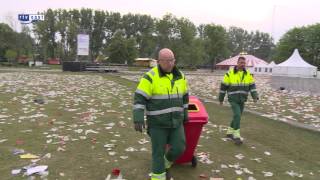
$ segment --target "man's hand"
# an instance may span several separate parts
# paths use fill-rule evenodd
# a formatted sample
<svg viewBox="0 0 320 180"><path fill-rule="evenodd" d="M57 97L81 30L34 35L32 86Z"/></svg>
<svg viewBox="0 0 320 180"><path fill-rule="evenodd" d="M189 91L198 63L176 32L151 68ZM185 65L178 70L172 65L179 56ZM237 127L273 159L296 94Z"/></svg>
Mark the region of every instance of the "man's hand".
<svg viewBox="0 0 320 180"><path fill-rule="evenodd" d="M145 129L145 123L143 122L136 122L138 123L134 123L134 127L136 131L138 131L142 133L142 130Z"/></svg>
<svg viewBox="0 0 320 180"><path fill-rule="evenodd" d="M220 101L220 105L223 105L223 100L221 103Z"/></svg>
<svg viewBox="0 0 320 180"><path fill-rule="evenodd" d="M184 123L188 123L188 119L184 119L183 122Z"/></svg>

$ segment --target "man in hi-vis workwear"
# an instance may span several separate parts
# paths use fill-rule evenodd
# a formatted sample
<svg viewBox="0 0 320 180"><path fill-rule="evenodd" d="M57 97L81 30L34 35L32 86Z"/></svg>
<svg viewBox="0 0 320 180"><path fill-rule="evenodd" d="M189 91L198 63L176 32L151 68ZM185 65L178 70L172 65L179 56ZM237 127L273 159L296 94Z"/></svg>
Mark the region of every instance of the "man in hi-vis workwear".
<svg viewBox="0 0 320 180"><path fill-rule="evenodd" d="M185 150L185 136L183 123L187 122L188 118L188 103L189 99L187 82L183 73L175 67L175 58L173 52L169 49L166 48L159 51L158 61L158 65L143 75L135 92L134 99L133 118L134 120L135 130L142 132L143 128L145 128L144 116L146 113L147 119L147 131L151 138L152 148L152 173L151 180L165 180L171 178L168 171L172 164ZM167 152L167 144L170 147Z"/></svg>
<svg viewBox="0 0 320 180"><path fill-rule="evenodd" d="M233 118L231 122L230 126L227 131L227 137L234 140L235 144L240 145L242 144L242 139L240 135L240 121L241 117L244 107L244 105L247 100L249 92L250 92L254 102L256 103L258 99L258 94L256 88L254 79L252 75L249 71L245 69L246 62L245 57L240 56L238 59L237 66L229 70L224 76L224 78L221 84L219 96L219 101L222 106L224 99L226 93L227 93L229 102L231 106L233 113Z"/></svg>

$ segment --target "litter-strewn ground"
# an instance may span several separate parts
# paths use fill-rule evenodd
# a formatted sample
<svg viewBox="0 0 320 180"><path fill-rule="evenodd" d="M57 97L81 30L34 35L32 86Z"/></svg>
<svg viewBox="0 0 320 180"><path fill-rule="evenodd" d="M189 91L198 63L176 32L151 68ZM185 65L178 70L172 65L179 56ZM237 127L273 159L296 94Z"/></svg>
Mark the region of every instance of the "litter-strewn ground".
<svg viewBox="0 0 320 180"><path fill-rule="evenodd" d="M132 98L136 83L115 76L90 73L9 72L0 74L0 169L1 179L40 179L104 179L115 170L119 169L124 179L135 180L146 180L150 172L151 162L150 141L148 136L134 131L131 118ZM244 114L242 125L242 134L245 138L245 144L239 147L224 138L225 130L231 115L228 107L222 107L212 103L205 103L210 117L209 122L204 128L196 154L198 158L198 168L193 168L189 165L173 167L172 172L176 180L208 179L212 177L221 177L227 179L296 179L320 179L320 150L319 133L296 128L280 122L274 121L248 113ZM197 75L188 77L191 87L191 93L214 100L216 95L215 80L209 77L200 82L196 81ZM308 103L304 102L303 109L308 107ZM212 86L199 87L207 83ZM283 99L280 93L285 92L279 92L278 98ZM207 92L206 88L211 89L211 93ZM289 99L289 92L284 95ZM313 107L312 111L319 110ZM267 96L262 93L262 98Z"/></svg>

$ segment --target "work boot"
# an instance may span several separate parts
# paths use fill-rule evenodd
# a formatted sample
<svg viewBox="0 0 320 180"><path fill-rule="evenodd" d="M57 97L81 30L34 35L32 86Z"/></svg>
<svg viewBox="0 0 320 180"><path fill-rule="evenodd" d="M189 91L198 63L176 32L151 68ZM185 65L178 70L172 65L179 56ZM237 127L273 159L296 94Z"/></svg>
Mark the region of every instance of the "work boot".
<svg viewBox="0 0 320 180"><path fill-rule="evenodd" d="M170 180L172 177L170 173L169 168L172 166L173 162L169 161L164 154L164 158L166 173L166 180Z"/></svg>
<svg viewBox="0 0 320 180"><path fill-rule="evenodd" d="M234 139L233 134L228 134L227 133L226 138L228 138L232 140Z"/></svg>
<svg viewBox="0 0 320 180"><path fill-rule="evenodd" d="M233 137L234 129L232 127L228 127L227 133L226 137L233 140L234 136Z"/></svg>
<svg viewBox="0 0 320 180"><path fill-rule="evenodd" d="M167 173L165 172L160 174L151 173L151 175L150 180L165 180L167 176Z"/></svg>
<svg viewBox="0 0 320 180"><path fill-rule="evenodd" d="M168 169L172 166L173 162L169 161L164 154L165 169Z"/></svg>
<svg viewBox="0 0 320 180"><path fill-rule="evenodd" d="M244 143L243 142L240 134L240 129L236 129L238 130L234 130L233 136L234 138L233 139L236 145L240 145Z"/></svg>
<svg viewBox="0 0 320 180"><path fill-rule="evenodd" d="M233 139L235 144L238 145L239 145L243 144L243 140L242 142L241 138L235 138Z"/></svg>
<svg viewBox="0 0 320 180"><path fill-rule="evenodd" d="M170 172L169 169L166 169L166 180L171 180L172 177Z"/></svg>

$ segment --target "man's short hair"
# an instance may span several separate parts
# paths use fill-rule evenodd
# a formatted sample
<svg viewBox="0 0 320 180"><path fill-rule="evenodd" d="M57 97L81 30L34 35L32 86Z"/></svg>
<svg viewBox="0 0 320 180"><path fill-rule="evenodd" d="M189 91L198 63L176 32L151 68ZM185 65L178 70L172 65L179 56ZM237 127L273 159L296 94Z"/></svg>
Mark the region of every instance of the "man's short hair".
<svg viewBox="0 0 320 180"><path fill-rule="evenodd" d="M240 60L246 60L245 57L241 56L238 58L238 62Z"/></svg>

